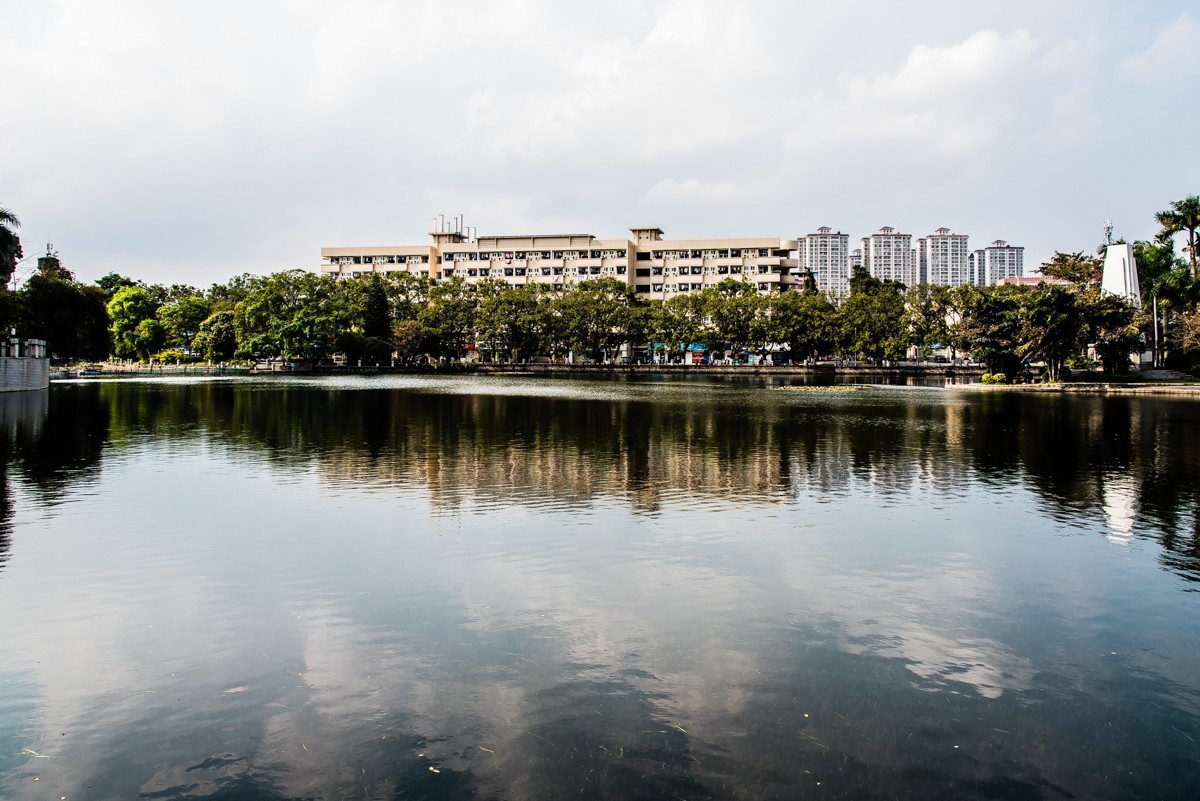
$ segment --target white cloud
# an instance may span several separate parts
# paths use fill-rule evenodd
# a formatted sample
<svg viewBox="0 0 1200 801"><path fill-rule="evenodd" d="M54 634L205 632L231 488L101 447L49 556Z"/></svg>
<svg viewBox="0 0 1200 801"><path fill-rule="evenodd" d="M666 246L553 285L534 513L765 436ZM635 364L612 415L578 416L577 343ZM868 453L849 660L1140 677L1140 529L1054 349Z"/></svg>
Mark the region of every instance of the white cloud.
<svg viewBox="0 0 1200 801"><path fill-rule="evenodd" d="M1144 51L1121 59L1117 65L1117 74L1125 80L1161 91L1168 91L1186 88L1194 91L1196 82L1200 75L1200 23L1188 14L1183 14L1162 28L1153 41Z"/></svg>
<svg viewBox="0 0 1200 801"><path fill-rule="evenodd" d="M876 155L886 155L889 149L902 155L918 152L939 160L971 158L1008 133L1021 108L1020 100L1037 73L1034 59L1039 43L1024 29L1006 35L984 30L948 47L915 46L899 70L874 77L861 76L851 79L839 97L815 99L811 111L788 137L789 146L804 153L880 148Z"/></svg>
<svg viewBox="0 0 1200 801"><path fill-rule="evenodd" d="M0 105L16 111L0 130L0 202L18 212L35 242L49 232L69 264L85 278L137 268L147 280L220 281L236 273L313 265L324 243L423 241L430 214L468 210L481 230L550 230L554 225L618 236L635 215L683 236L794 233L821 220L859 236L887 219L902 227L983 222L968 232L989 240L997 235L1043 250L1091 248L1096 219L1144 219L1172 198L1196 191L1160 151L1145 148L1165 127L1184 130L1199 112L1181 99L1170 120L1143 117L1112 124L1107 110L1140 101L1140 84L1168 64L1178 76L1195 70L1195 18L1184 9L1148 19L1117 4L1010 2L1003 14L936 0L892 14L849 4L817 8L776 1L748 5L678 0L624 0L567 9L546 0L506 4L467 0L452 9L432 0L395 4L379 0L217 3L203 10L155 2L62 0L52 4L10 4L0 36L0 72L18 78L0 83ZM1100 163L1131 165L1124 187L1095 171ZM1066 202L1047 187L1059 184L1102 204Z"/></svg>
<svg viewBox="0 0 1200 801"><path fill-rule="evenodd" d="M680 181L670 178L664 178L651 187L646 194L646 200L688 204L720 204L736 202L752 196L754 187L742 182L714 181L703 181L695 179L688 179Z"/></svg>

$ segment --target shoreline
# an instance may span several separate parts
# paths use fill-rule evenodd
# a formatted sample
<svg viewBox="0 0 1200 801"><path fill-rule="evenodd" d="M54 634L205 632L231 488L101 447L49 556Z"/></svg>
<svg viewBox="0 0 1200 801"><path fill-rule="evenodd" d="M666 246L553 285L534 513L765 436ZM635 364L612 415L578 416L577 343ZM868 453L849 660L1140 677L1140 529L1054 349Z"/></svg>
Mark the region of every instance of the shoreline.
<svg viewBox="0 0 1200 801"><path fill-rule="evenodd" d="M1067 382L1065 383L1047 384L990 385L978 383L946 385L950 389L972 392L1003 392L1059 394L1147 395L1171 395L1200 397L1200 383L1157 382L1133 383Z"/></svg>
<svg viewBox="0 0 1200 801"><path fill-rule="evenodd" d="M835 381L840 378L893 378L946 379L945 389L970 392L1006 392L1052 394L1163 395L1200 397L1200 383L1154 380L1124 383L1086 382L1068 382L1053 384L983 384L979 380L985 370L978 366L924 365L873 366L869 365L686 365L680 364L596 365L546 364L501 365L486 364L445 367L357 367L274 363L269 369L247 366L165 365L152 368L121 365L81 375L75 372L65 377L51 375L51 382L112 378L209 376L217 377L324 376L419 375L437 376L466 375L556 378L575 376L614 376L631 377L663 375L682 377L756 378L817 376Z"/></svg>
<svg viewBox="0 0 1200 801"><path fill-rule="evenodd" d="M70 370L69 379L87 378L209 375L215 376L328 375L501 375L526 376L613 375L820 376L824 377L851 376L927 377L953 379L978 378L984 371L982 367L942 365L836 365L830 364L804 365L731 365L642 364L624 365L536 364L486 364L423 366L350 366L276 363L250 366L165 365L148 366L104 365L102 369L83 372Z"/></svg>

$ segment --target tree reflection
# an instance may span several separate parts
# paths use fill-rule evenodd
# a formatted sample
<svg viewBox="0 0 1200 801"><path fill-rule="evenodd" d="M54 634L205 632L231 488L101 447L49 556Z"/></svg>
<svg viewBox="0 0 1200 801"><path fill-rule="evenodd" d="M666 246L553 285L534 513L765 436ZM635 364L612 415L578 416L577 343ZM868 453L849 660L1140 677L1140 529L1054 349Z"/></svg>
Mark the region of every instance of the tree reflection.
<svg viewBox="0 0 1200 801"><path fill-rule="evenodd" d="M107 436L109 417L99 386L91 385L56 386L52 391L0 393L0 568L2 568L12 544L12 519L13 508L11 479L18 479L31 489L40 503L51 506L69 498L72 488L98 470Z"/></svg>
<svg viewBox="0 0 1200 801"><path fill-rule="evenodd" d="M92 475L98 470L108 434L109 415L98 386L82 384L57 388L51 393L37 393L42 397L40 417L26 415L24 425L18 427L13 438L13 460L21 475L38 493L44 503L55 504L67 498L73 486Z"/></svg>
<svg viewBox="0 0 1200 801"><path fill-rule="evenodd" d="M1200 468L1200 412L1192 401L1168 398L909 392L789 393L747 386L716 393L680 391L646 383L605 398L449 393L430 388L349 388L333 383L275 383L270 380L190 383L111 383L54 388L46 426L8 437L13 460L50 503L99 462L104 441L119 447L145 438L189 439L199 436L264 455L282 468L315 466L327 480L370 488L421 487L438 509L449 512L465 504L590 503L600 499L619 500L650 514L679 499L716 508L728 502L781 503L804 496L844 503L877 503L918 490L954 497L976 482L995 487L1026 485L1060 518L1094 524L1105 519L1120 488L1132 537L1152 538L1163 546L1165 567L1193 581L1200 571L1200 544L1197 476Z"/></svg>
<svg viewBox="0 0 1200 801"><path fill-rule="evenodd" d="M8 471L17 449L17 443L44 430L47 410L47 392L14 392L0 394L0 571L5 566L12 543L12 525L13 503Z"/></svg>

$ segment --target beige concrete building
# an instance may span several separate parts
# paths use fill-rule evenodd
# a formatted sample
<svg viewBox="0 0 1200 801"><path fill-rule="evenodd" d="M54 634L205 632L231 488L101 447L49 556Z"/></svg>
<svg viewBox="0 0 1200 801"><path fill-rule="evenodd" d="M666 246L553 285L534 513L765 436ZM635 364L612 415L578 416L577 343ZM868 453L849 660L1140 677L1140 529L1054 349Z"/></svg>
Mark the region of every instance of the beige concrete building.
<svg viewBox="0 0 1200 801"><path fill-rule="evenodd" d="M472 284L492 278L512 285L537 284L564 286L607 276L631 285L636 292L660 300L696 291L728 279L748 282L761 292L782 291L795 284L797 241L777 238L696 239L665 240L661 228L633 228L629 239L598 239L590 234L505 235L468 237L462 230L433 231L430 246L335 247L322 249L322 274L350 277L372 272L411 272L439 281L457 276Z"/></svg>

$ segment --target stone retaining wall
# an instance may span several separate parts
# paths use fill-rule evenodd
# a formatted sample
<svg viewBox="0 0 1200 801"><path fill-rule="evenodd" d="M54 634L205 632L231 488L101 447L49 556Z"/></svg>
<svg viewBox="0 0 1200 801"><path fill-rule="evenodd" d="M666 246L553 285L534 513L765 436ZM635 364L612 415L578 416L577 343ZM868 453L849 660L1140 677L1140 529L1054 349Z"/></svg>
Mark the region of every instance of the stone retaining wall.
<svg viewBox="0 0 1200 801"><path fill-rule="evenodd" d="M49 361L46 355L45 341L33 339L22 340L14 337L0 340L0 392L14 392L46 389L49 384Z"/></svg>

